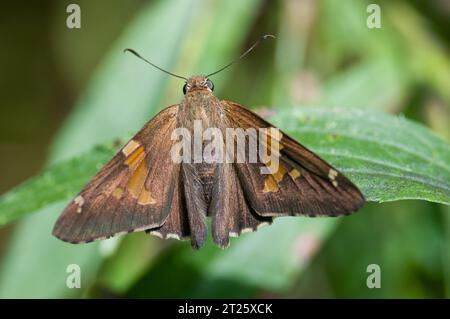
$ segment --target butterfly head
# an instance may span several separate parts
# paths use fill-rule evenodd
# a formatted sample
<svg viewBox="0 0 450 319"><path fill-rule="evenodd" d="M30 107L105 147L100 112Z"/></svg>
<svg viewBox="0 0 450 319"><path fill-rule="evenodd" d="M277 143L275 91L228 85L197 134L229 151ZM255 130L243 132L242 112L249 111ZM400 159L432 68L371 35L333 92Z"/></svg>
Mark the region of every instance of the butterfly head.
<svg viewBox="0 0 450 319"><path fill-rule="evenodd" d="M185 94L198 90L207 90L211 92L214 90L214 86L213 82L206 77L204 76L194 76L188 79L183 87L183 93Z"/></svg>

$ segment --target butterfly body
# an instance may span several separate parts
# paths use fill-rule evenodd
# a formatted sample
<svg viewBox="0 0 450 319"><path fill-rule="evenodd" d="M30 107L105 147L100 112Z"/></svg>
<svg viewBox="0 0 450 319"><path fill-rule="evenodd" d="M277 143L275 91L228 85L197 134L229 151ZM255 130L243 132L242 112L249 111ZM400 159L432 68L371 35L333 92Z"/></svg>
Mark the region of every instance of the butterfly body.
<svg viewBox="0 0 450 319"><path fill-rule="evenodd" d="M352 183L334 168L303 146L282 132L277 136L258 133L260 128L272 128L270 124L246 108L234 102L219 100L213 93L214 84L205 76L196 76L187 80L183 90L185 95L181 103L166 108L149 121L114 157L93 179L67 207L56 223L53 233L57 237L68 242L77 243L107 238L117 234L135 231L144 231L163 238L190 239L193 248L199 248L205 243L208 231L207 216L211 216L211 229L213 240L219 247L226 248L229 244L229 239L271 223L273 218L286 215L331 216L345 215L360 208L364 203L364 197ZM240 160L228 161L228 149L210 148L215 137L221 140L222 145L228 145L225 140L229 129L246 132L243 149L238 147L238 138L233 134L231 154L234 160L247 151L262 136L263 146L269 148L279 142L279 166L269 174L262 174L260 170L271 163L260 159L253 163L245 153ZM174 153L184 160L174 160ZM180 142L180 134L187 139ZM211 135L204 132L211 128Z"/></svg>

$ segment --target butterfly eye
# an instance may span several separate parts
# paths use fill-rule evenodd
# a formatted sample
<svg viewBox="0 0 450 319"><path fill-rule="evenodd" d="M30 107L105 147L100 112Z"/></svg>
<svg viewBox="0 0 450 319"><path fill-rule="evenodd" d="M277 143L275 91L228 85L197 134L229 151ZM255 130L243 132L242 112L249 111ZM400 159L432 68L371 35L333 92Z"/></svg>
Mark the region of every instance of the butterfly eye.
<svg viewBox="0 0 450 319"><path fill-rule="evenodd" d="M185 95L187 91L187 83L185 83L183 87L183 94Z"/></svg>
<svg viewBox="0 0 450 319"><path fill-rule="evenodd" d="M208 79L207 78L206 84L211 91L214 91L214 85L212 81Z"/></svg>

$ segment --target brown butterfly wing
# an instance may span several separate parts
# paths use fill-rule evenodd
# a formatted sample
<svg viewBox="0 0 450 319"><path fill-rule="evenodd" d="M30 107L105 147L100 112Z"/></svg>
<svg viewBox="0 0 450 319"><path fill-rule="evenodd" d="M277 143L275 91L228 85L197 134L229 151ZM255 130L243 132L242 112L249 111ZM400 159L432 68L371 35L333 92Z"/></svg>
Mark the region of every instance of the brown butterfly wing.
<svg viewBox="0 0 450 319"><path fill-rule="evenodd" d="M178 181L181 167L171 161L170 152L172 145L171 139L167 138L176 127L178 105L173 105L163 110L145 125L112 159L91 181L66 208L55 224L53 234L60 239L73 243L89 242L94 240L107 238L118 234L161 227L171 211L178 209L170 205L178 195Z"/></svg>
<svg viewBox="0 0 450 319"><path fill-rule="evenodd" d="M356 186L352 183L341 173L305 147L282 132L280 143L280 159L278 171L273 174L261 174L260 169L264 164L260 162L256 163L236 163L234 166L245 196L251 207L259 216L303 215L314 216L319 215L336 216L350 213L362 207L365 201L363 196ZM249 110L239 104L227 101L221 101L222 106L232 126L238 128L268 128L273 126Z"/></svg>
<svg viewBox="0 0 450 319"><path fill-rule="evenodd" d="M146 230L146 232L161 238L166 239L172 238L180 240L190 238L192 247L197 250L205 243L207 236L207 232L206 213L207 207L204 199L203 188L196 174L193 164L186 163L182 163L180 169L180 175L177 181L171 204L168 204L170 211L167 218L162 226Z"/></svg>
<svg viewBox="0 0 450 319"><path fill-rule="evenodd" d="M229 163L217 164L214 176L214 185L211 198L212 198L209 208L209 214L213 217L211 222L213 241L222 248L228 247L229 243L229 237L238 237L243 233L255 231L260 227L272 223L272 218L258 215L252 207L245 195L245 191L239 179L233 164Z"/></svg>
<svg viewBox="0 0 450 319"><path fill-rule="evenodd" d="M189 222L189 217L186 209L184 187L182 178L179 178L175 187L174 192L170 206L170 211L166 220L163 225L155 228L147 229L146 232L155 236L165 239L171 238L180 240L189 238L191 234Z"/></svg>

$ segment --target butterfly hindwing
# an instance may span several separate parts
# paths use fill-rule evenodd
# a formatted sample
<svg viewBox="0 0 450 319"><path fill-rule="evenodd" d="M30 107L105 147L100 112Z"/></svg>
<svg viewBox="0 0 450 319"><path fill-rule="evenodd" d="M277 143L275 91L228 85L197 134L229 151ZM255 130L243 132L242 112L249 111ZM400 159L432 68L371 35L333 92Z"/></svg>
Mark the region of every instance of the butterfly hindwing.
<svg viewBox="0 0 450 319"><path fill-rule="evenodd" d="M131 139L73 200L67 207L57 221L52 234L63 240L74 243L88 242L113 236L117 234L159 227L165 222L171 209L171 203L175 194L180 171L179 165L172 162L170 157L171 141L168 137L176 126L176 116L178 109L178 105L174 105L163 110L151 120Z"/></svg>
<svg viewBox="0 0 450 319"><path fill-rule="evenodd" d="M171 239L169 238L180 240L189 238L191 233L190 229L188 216L185 203L185 196L183 184L183 180L180 178L178 178L177 183L175 187L174 192L170 206L170 211L166 220L162 226L146 230L146 232L161 238L166 239Z"/></svg>
<svg viewBox="0 0 450 319"><path fill-rule="evenodd" d="M350 213L360 208L364 203L364 197L357 188L341 173L312 152L282 132L279 137L280 151L278 170L270 174L262 174L260 168L265 165L260 161L256 163L238 163L234 165L246 198L257 214L261 216L303 215L314 216L319 215L336 216ZM222 106L232 126L247 129L252 127L256 129L274 127L260 117L244 107L230 101L221 101ZM249 135L249 139L256 138Z"/></svg>
<svg viewBox="0 0 450 319"><path fill-rule="evenodd" d="M214 184L211 196L212 199L209 208L212 219L211 223L213 240L219 247L226 248L229 244L229 237L236 237L241 235L242 233L256 231L259 227L272 223L272 217L266 217L256 214L245 197L242 186L238 178L234 165L230 163L222 163L216 165Z"/></svg>
<svg viewBox="0 0 450 319"><path fill-rule="evenodd" d="M172 238L180 240L190 238L193 249L198 249L205 243L207 235L207 231L206 214L207 206L205 202L200 181L192 164L186 163L182 163L180 169L180 175L176 182L177 184L174 191L171 204L168 204L170 210L167 218L162 226L146 230L146 232L164 239Z"/></svg>

